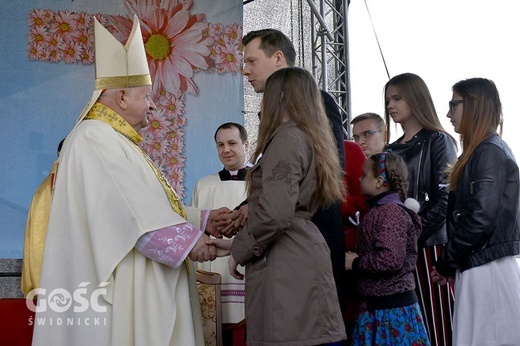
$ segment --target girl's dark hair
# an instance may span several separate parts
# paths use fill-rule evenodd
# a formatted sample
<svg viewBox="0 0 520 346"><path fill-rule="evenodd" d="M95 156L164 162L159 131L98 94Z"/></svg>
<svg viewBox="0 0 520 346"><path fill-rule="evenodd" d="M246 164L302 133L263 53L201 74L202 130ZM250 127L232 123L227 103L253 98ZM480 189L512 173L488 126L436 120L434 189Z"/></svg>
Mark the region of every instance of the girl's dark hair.
<svg viewBox="0 0 520 346"><path fill-rule="evenodd" d="M403 203L407 196L408 186L408 170L405 162L399 155L388 152L372 154L368 159L371 163L371 167L374 177L383 176L387 185L388 185L390 190L398 192Z"/></svg>

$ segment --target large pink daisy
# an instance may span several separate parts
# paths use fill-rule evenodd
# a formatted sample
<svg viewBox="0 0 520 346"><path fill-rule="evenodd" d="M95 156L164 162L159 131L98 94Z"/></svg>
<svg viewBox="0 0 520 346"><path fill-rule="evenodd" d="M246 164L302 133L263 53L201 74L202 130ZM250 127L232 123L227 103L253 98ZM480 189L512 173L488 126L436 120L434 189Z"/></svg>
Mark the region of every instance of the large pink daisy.
<svg viewBox="0 0 520 346"><path fill-rule="evenodd" d="M144 41L153 82L153 90L155 94L163 89L173 94L177 94L178 90L197 95L198 89L193 80L194 71L208 69L213 61L209 57L210 52L209 48L213 42L208 39L207 33L208 25L203 22L205 14L191 15L189 10L193 4L193 0L183 1L149 0L145 1L133 0L127 0L125 4L129 13L136 13L141 21L141 29ZM131 29L131 19L118 16L113 16L111 21L115 31L114 35L123 42L128 36Z"/></svg>

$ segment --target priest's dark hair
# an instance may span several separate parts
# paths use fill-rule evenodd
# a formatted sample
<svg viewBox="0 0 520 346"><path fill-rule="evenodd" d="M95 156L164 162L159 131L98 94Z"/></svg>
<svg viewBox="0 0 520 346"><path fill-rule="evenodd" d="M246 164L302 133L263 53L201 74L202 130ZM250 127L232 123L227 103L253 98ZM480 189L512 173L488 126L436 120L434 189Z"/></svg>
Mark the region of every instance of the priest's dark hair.
<svg viewBox="0 0 520 346"><path fill-rule="evenodd" d="M219 126L215 132L214 137L215 142L217 142L216 136L220 129L226 129L237 128L239 131L240 137L243 145L247 140L248 136L246 129L240 124L232 122L227 122Z"/></svg>

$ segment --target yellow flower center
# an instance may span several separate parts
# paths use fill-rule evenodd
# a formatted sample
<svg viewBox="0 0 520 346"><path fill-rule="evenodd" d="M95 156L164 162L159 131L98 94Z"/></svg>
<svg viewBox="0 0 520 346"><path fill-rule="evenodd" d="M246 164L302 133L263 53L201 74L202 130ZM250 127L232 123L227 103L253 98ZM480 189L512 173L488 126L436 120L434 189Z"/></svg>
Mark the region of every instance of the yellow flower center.
<svg viewBox="0 0 520 346"><path fill-rule="evenodd" d="M228 54L227 53L226 58L229 62L233 62L235 60L233 54Z"/></svg>
<svg viewBox="0 0 520 346"><path fill-rule="evenodd" d="M148 40L145 45L146 52L155 60L161 60L166 58L170 55L171 51L170 42L165 36L158 34L153 34Z"/></svg>
<svg viewBox="0 0 520 346"><path fill-rule="evenodd" d="M159 128L160 126L160 122L156 120L154 120L153 122L152 120L151 126L155 129Z"/></svg>
<svg viewBox="0 0 520 346"><path fill-rule="evenodd" d="M176 108L175 104L170 104L169 107L170 111L175 112Z"/></svg>
<svg viewBox="0 0 520 346"><path fill-rule="evenodd" d="M61 23L60 25L60 29L64 32L68 32L69 30L69 25L66 23Z"/></svg>

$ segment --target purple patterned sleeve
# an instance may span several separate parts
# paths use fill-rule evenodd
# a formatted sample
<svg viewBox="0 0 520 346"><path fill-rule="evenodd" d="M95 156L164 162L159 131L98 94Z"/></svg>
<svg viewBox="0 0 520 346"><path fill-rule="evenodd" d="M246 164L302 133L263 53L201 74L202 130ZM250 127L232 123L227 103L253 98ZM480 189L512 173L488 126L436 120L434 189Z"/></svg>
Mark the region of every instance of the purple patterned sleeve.
<svg viewBox="0 0 520 346"><path fill-rule="evenodd" d="M136 249L144 255L154 261L162 263L171 267L176 268L180 266L193 248L200 237L203 233L198 228L188 222L171 226L147 233L141 236L136 243Z"/></svg>

